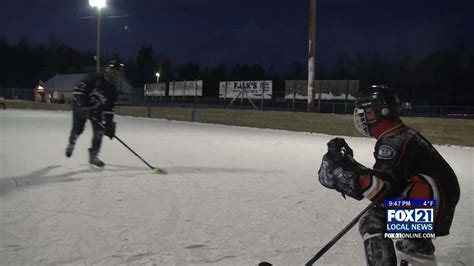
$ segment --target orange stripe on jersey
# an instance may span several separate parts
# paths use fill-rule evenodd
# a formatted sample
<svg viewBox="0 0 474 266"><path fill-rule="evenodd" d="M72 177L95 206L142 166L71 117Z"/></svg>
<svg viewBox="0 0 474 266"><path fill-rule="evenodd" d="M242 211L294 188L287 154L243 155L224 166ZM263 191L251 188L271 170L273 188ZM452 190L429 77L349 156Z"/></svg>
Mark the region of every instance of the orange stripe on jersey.
<svg viewBox="0 0 474 266"><path fill-rule="evenodd" d="M360 183L361 192L362 191L364 191L371 186L372 176L368 174L364 174L366 175L362 175L359 181Z"/></svg>
<svg viewBox="0 0 474 266"><path fill-rule="evenodd" d="M433 193L432 189L430 185L423 177L417 176L411 176L411 181L412 179L413 184L409 192L408 193L408 198L413 199L429 199L433 198Z"/></svg>
<svg viewBox="0 0 474 266"><path fill-rule="evenodd" d="M359 180L359 185L360 185L363 196L372 201L374 201L383 190L384 192L384 181L376 176L367 174L366 175L362 175Z"/></svg>
<svg viewBox="0 0 474 266"><path fill-rule="evenodd" d="M399 124L383 132L379 135L377 139L379 139L386 135L390 133L393 133L400 129L402 129L406 127L404 124Z"/></svg>

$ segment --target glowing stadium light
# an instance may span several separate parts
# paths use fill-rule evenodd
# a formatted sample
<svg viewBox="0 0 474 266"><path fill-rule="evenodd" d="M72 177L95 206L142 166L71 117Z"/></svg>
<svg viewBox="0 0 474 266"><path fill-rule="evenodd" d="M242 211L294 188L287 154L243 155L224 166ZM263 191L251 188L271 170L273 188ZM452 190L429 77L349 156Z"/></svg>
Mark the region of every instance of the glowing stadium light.
<svg viewBox="0 0 474 266"><path fill-rule="evenodd" d="M89 0L89 3L91 7L97 7L99 9L106 7L106 0Z"/></svg>
<svg viewBox="0 0 474 266"><path fill-rule="evenodd" d="M100 71L100 34L101 28L100 30L101 20L101 8L105 8L106 6L106 0L89 0L89 3L92 8L97 7L98 14L97 25L97 46L95 60L96 58L96 70L98 74Z"/></svg>

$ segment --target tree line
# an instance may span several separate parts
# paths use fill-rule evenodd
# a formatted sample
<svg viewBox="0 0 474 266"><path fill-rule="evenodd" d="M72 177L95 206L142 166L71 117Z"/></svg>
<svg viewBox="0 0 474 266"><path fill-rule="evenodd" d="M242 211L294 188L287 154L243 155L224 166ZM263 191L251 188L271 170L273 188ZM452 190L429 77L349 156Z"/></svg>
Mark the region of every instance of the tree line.
<svg viewBox="0 0 474 266"><path fill-rule="evenodd" d="M474 50L472 45L462 44L450 48L432 52L421 58L415 58L409 50L396 51L391 54L371 53L361 53L353 55L341 55L330 65L316 64L316 79L351 79L360 80L360 87L364 88L372 84L384 84L396 89L404 101L410 101L415 104L438 105L461 105L472 106L474 102L473 80L474 76ZM270 73L260 64L221 64L211 67L203 67L195 63L175 65L163 54L155 52L152 45L146 44L141 47L134 58L125 59L116 54L106 55L101 59L103 63L113 58L117 59L126 64L126 76L135 88L140 88L135 93L143 96L143 84L156 82L155 72L160 72L160 82L191 80L203 80L205 86L204 97L214 97L218 95L219 82L227 80L273 80L273 93L275 97L284 97L285 80L300 79L307 79L307 63L302 61L286 62L289 66L286 73ZM0 87L26 88L31 89L37 85L39 80L47 80L56 74L93 72L95 68L95 51L79 51L51 36L45 44L33 45L24 40L11 44L0 38Z"/></svg>

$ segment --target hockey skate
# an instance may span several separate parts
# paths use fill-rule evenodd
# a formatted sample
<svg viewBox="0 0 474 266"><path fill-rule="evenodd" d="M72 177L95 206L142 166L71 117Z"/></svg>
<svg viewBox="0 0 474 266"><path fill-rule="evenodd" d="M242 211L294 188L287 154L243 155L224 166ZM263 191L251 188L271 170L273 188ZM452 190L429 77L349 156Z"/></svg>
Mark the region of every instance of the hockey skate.
<svg viewBox="0 0 474 266"><path fill-rule="evenodd" d="M436 265L435 256L434 257L435 248L433 244L431 239L404 239L398 240L395 244L396 249L398 252L398 256L400 263L400 265L407 266Z"/></svg>
<svg viewBox="0 0 474 266"><path fill-rule="evenodd" d="M434 257L430 259L414 256L416 255L410 255L405 253L399 252L397 252L398 264L400 266L437 266L438 264L435 257L434 259ZM445 264L440 264L443 265Z"/></svg>
<svg viewBox="0 0 474 266"><path fill-rule="evenodd" d="M76 145L69 143L71 144L67 144L69 145L67 146L65 154L67 158L71 157L72 153L73 153L74 147Z"/></svg>
<svg viewBox="0 0 474 266"><path fill-rule="evenodd" d="M98 152L91 149L89 149L89 164L94 165L98 167L102 167L105 166L105 163L98 158Z"/></svg>

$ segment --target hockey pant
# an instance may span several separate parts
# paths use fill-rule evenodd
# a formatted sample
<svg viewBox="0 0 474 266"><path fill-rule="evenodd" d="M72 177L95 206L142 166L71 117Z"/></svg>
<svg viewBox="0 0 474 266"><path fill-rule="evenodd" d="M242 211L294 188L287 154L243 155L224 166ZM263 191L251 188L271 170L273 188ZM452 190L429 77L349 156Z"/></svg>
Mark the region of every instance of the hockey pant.
<svg viewBox="0 0 474 266"><path fill-rule="evenodd" d="M385 228L385 219L386 213L383 207L376 205L365 213L361 218L359 222L359 231L364 241L364 246L366 257L367 265L371 266L376 265L390 265L397 266L397 261L396 255L392 239L384 238Z"/></svg>
<svg viewBox="0 0 474 266"><path fill-rule="evenodd" d="M77 138L83 133L87 119L90 119L93 129L92 145L90 149L91 153L97 154L99 151L101 146L102 140L104 133L104 129L98 124L102 122L102 118L99 114L85 112L81 110L79 106L73 105L73 119L71 133L70 131L69 144L75 145Z"/></svg>

